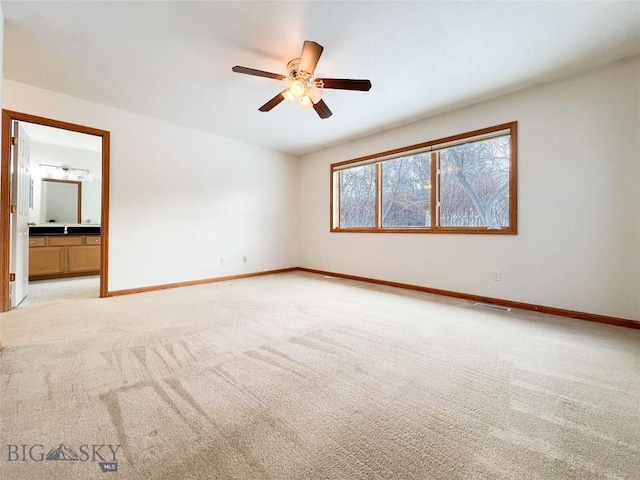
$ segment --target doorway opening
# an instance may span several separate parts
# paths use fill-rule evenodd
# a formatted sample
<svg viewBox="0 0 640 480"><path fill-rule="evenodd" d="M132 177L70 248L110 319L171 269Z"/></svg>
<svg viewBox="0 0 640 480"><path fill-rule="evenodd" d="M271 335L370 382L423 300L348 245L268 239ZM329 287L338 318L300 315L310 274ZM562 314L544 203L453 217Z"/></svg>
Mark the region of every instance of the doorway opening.
<svg viewBox="0 0 640 480"><path fill-rule="evenodd" d="M86 297L93 287L100 297L106 297L108 288L108 236L110 135L107 131L3 109L0 205L0 312L19 306L24 300L28 306L40 303L38 298L45 289L56 296Z"/></svg>

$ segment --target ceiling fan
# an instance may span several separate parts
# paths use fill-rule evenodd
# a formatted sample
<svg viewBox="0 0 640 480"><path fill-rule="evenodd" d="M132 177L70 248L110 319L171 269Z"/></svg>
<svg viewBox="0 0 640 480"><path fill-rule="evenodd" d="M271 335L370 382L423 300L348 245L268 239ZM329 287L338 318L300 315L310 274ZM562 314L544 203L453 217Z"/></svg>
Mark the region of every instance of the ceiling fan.
<svg viewBox="0 0 640 480"><path fill-rule="evenodd" d="M368 80L323 78L316 78L314 74L316 67L324 48L316 42L304 41L301 57L291 60L287 65L289 75L282 75L240 66L232 67L233 72L285 81L288 87L278 94L258 109L263 112L268 112L284 100L292 103L299 98L301 108L313 108L323 120L333 114L321 97L323 89L335 89L369 91L372 83Z"/></svg>

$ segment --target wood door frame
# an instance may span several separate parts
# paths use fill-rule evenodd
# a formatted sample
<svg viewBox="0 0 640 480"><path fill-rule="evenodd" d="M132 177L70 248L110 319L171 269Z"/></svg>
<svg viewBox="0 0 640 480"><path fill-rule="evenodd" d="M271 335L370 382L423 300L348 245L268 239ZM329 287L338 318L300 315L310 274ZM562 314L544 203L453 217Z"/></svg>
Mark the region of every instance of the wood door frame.
<svg viewBox="0 0 640 480"><path fill-rule="evenodd" d="M0 170L1 181L0 186L0 313L10 310L9 284L10 268L10 177L11 155L11 125L14 120L42 125L102 137L101 227L100 231L101 243L100 266L100 298L108 297L108 240L109 224L110 132L108 131L33 115L9 110L2 109L2 128Z"/></svg>

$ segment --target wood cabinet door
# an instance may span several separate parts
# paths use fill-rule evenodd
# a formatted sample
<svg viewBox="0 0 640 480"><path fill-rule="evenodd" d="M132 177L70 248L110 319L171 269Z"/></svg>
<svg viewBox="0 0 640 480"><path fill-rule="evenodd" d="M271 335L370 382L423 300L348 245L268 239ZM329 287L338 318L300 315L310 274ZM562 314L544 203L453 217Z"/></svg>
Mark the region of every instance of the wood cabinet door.
<svg viewBox="0 0 640 480"><path fill-rule="evenodd" d="M40 276L60 274L65 272L65 247L53 246L55 247L39 247L30 249L29 262L29 277L31 278Z"/></svg>
<svg viewBox="0 0 640 480"><path fill-rule="evenodd" d="M71 273L92 272L99 273L100 267L100 245L88 245L86 246L71 246L67 247L68 251L67 258L67 272Z"/></svg>

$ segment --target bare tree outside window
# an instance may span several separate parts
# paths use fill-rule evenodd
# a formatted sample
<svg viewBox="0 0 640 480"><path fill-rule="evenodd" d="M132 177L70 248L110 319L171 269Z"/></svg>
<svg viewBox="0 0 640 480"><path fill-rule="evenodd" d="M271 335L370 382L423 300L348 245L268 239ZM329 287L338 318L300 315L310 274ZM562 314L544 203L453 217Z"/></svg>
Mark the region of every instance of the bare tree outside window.
<svg viewBox="0 0 640 480"><path fill-rule="evenodd" d="M431 225L430 199L431 195L431 153L422 153L383 162L382 179L382 227L423 227Z"/></svg>
<svg viewBox="0 0 640 480"><path fill-rule="evenodd" d="M340 228L367 227L375 227L375 190L376 186L375 175L375 165L370 164L340 171Z"/></svg>
<svg viewBox="0 0 640 480"><path fill-rule="evenodd" d="M508 137L501 137L466 144L440 151L440 226L484 226L501 227L509 225L510 142Z"/></svg>

